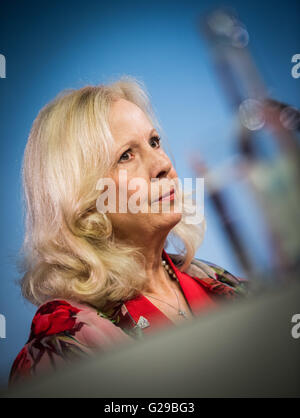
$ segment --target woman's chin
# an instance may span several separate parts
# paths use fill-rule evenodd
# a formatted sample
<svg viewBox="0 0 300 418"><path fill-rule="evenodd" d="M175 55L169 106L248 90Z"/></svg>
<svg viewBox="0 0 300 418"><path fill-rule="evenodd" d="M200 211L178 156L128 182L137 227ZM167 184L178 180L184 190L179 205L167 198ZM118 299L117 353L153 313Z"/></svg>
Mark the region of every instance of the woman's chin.
<svg viewBox="0 0 300 418"><path fill-rule="evenodd" d="M155 220L159 221L160 224L163 224L170 227L174 227L175 225L181 221L182 217L182 213L177 213L173 211L170 212L165 212L167 213L162 212L160 213L150 214Z"/></svg>

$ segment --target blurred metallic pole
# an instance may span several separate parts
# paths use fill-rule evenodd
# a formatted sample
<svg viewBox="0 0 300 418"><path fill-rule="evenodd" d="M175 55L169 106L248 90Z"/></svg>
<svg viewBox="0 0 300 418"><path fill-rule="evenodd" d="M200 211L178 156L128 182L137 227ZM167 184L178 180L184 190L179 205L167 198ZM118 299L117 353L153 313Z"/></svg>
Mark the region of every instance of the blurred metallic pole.
<svg viewBox="0 0 300 418"><path fill-rule="evenodd" d="M249 40L249 35L246 28L234 15L233 11L222 9L217 9L200 20L200 28L208 41L212 52L214 56L214 62L215 68L220 79L225 93L233 108L237 109L244 99L252 97L261 100L267 97L267 93L263 82L246 47Z"/></svg>
<svg viewBox="0 0 300 418"><path fill-rule="evenodd" d="M256 146L253 136L254 131L261 129L266 124L272 131L282 151L287 154L291 162L299 172L300 163L299 152L299 142L292 130L299 130L300 111L268 98L266 89L252 59L247 47L249 35L243 23L238 20L232 10L218 9L205 16L201 23L201 29L208 41L214 57L215 68L226 95L233 109L239 112L241 127L238 143L239 150L244 159L249 162L249 170L256 170L255 162L262 162L260 153ZM269 213L265 210L267 205L261 204L269 234L269 244L272 249L274 266L282 272L287 271L291 266L290 260L284 249L274 221L270 220ZM257 201L262 203L264 197L255 183L249 181ZM225 217L219 205L215 205L221 218ZM224 224L225 229L230 240L233 245L231 233L228 233L228 226ZM300 176L296 175L297 184L300 185ZM216 197L210 196L213 201ZM236 254L240 257L239 250Z"/></svg>
<svg viewBox="0 0 300 418"><path fill-rule="evenodd" d="M271 174L267 164L263 174L270 175L279 178L280 183L285 182L285 186L295 195L293 201L297 200L300 205L300 165L299 142L295 132L300 129L300 114L299 110L273 99L265 99L262 103L261 110L265 126L271 130L272 136L276 139L281 153L277 163ZM249 143L253 142L253 132L241 124L240 133L238 140L238 145L240 153L248 163L248 175L253 193L263 209L266 222L268 226L267 234L273 250L273 265L283 273L288 272L295 268L299 265L300 253L300 245L298 245L299 252L298 257L292 257L286 249L284 243L284 237L281 231L283 227L279 228L279 222L272 217L272 205L276 205L279 207L280 202L283 198L278 191L278 197L275 202L270 199L270 193L269 186L265 190L258 184L257 178L257 174L263 161L260 157L259 153L251 151L247 148ZM282 211L282 219L281 224L287 227L286 217L291 225L295 219L295 211L299 212L294 227L290 226L286 231L291 231L291 227L295 230L300 222L300 212L294 203L291 204L289 197L285 201L285 206ZM293 176L288 184L285 175L293 171ZM285 164L285 171L280 171ZM294 234L286 232L285 236ZM265 183L264 179L258 183ZM256 180L252 181L256 176Z"/></svg>
<svg viewBox="0 0 300 418"><path fill-rule="evenodd" d="M248 183L255 198L257 202L259 202L261 208L263 208L263 218L267 226L265 233L267 237L267 240L272 250L272 264L276 269L280 269L278 273L282 273L290 268L289 261L288 257L280 244L280 237L276 230L271 226L269 221L267 208L264 205L266 199L261 199L261 194L256 188L253 184L253 181L248 182ZM238 144L240 151L244 158L246 163L245 166L248 173L247 178L252 172L252 162L253 164L253 172L255 172L257 161L257 157L252 146L248 146L252 144L251 140L249 140L251 135L250 131L244 127L241 127L239 139Z"/></svg>
<svg viewBox="0 0 300 418"><path fill-rule="evenodd" d="M295 133L300 130L300 111L297 109L286 104L273 99L265 99L263 103L263 116L267 127L271 129L282 151L286 153L296 164L298 171L298 181L300 187L300 142Z"/></svg>
<svg viewBox="0 0 300 418"><path fill-rule="evenodd" d="M200 21L200 28L208 41L213 55L215 68L226 96L235 111L239 111L241 118L241 123L252 133L261 129L266 125L272 132L282 150L300 164L300 150L299 141L294 132L300 131L300 111L286 104L270 98L260 75L247 47L249 40L249 34L244 24L239 21L232 10L217 9ZM247 145L244 138L244 145L253 156L259 158L259 153L255 148L255 142L252 135L248 135Z"/></svg>
<svg viewBox="0 0 300 418"><path fill-rule="evenodd" d="M206 188L210 199L220 218L222 226L224 229L234 251L234 254L237 256L238 260L245 271L246 275L253 274L255 270L253 263L249 257L246 249L242 241L238 232L238 226L235 225L229 214L229 211L226 202L226 198L223 192L212 184L206 176L206 173L208 173L205 163L194 155L190 160L192 166L197 175L206 178Z"/></svg>
<svg viewBox="0 0 300 418"><path fill-rule="evenodd" d="M300 111L297 109L286 104L273 99L266 99L264 102L265 107L272 111L277 111L278 113L276 116L276 123L280 122L281 126L290 131L296 131L300 132ZM293 146L295 141L297 145L297 141L294 137L293 142ZM297 147L299 153L299 144ZM291 139L287 140L290 141Z"/></svg>

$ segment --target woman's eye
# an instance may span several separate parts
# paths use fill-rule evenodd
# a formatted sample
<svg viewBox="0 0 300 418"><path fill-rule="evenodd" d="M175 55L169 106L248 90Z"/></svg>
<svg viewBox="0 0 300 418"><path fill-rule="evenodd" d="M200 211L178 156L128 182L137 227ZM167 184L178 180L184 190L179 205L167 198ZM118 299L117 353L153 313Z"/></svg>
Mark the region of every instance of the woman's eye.
<svg viewBox="0 0 300 418"><path fill-rule="evenodd" d="M156 136L155 136L151 138L150 143L155 143L156 145L160 145L160 139L161 141L160 137Z"/></svg>
<svg viewBox="0 0 300 418"><path fill-rule="evenodd" d="M120 163L122 162L126 162L130 160L130 158L126 158L132 151L132 149L128 149L122 154L118 162ZM160 146L160 141L161 141L160 137L156 136L152 137L150 140L151 147L153 143L158 147Z"/></svg>
<svg viewBox="0 0 300 418"><path fill-rule="evenodd" d="M131 153L131 149L130 149L126 151L121 155L121 156L119 160L119 162L124 161L128 161L128 158L123 159L123 156L126 156L126 153L128 155L130 151Z"/></svg>

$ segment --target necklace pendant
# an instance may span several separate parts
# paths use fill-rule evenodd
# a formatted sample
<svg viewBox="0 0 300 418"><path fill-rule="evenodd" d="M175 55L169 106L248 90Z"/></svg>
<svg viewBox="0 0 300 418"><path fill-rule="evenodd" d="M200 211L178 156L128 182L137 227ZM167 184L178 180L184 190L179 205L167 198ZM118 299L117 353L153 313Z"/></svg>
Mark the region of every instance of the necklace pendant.
<svg viewBox="0 0 300 418"><path fill-rule="evenodd" d="M179 309L178 314L182 316L186 319L187 319L187 315L185 311L180 310Z"/></svg>
<svg viewBox="0 0 300 418"><path fill-rule="evenodd" d="M140 316L138 321L136 325L136 327L138 327L142 329L145 328L149 327L150 325L150 324L146 317Z"/></svg>

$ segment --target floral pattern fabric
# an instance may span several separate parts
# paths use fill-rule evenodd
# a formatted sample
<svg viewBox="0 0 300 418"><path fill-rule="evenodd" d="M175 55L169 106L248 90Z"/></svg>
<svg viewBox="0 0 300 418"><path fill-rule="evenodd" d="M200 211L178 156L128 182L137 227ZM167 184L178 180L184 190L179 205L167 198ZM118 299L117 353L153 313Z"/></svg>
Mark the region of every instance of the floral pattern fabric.
<svg viewBox="0 0 300 418"><path fill-rule="evenodd" d="M98 311L86 305L64 300L57 299L44 303L37 311L32 322L30 335L26 344L15 359L10 372L9 381L10 384L17 382L31 376L37 375L50 370L54 370L74 360L84 357L88 357L100 351L106 351L113 345L130 339L122 330L118 328L110 321L100 316Z"/></svg>
<svg viewBox="0 0 300 418"><path fill-rule="evenodd" d="M66 300L56 299L50 300L39 307L33 319L29 337L27 342L16 358L12 366L8 382L11 384L35 375L54 370L71 361L109 350L113 345L129 342L136 338L142 338L145 333L155 331L158 324L172 325L170 321L144 297L142 296L121 305L109 316L88 305ZM187 301L194 310L197 297L202 304L201 310L212 304L214 300L231 299L247 294L247 287L245 283L217 265L195 258L186 272L180 272L178 268L180 259L175 255L168 254L163 250L163 256L169 263L175 272ZM138 319L145 316L150 320L151 326L144 329L140 328ZM204 298L206 304L202 305Z"/></svg>

